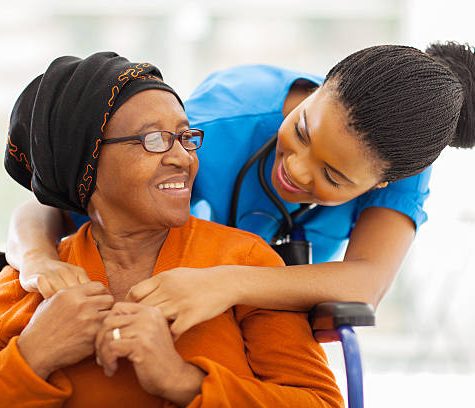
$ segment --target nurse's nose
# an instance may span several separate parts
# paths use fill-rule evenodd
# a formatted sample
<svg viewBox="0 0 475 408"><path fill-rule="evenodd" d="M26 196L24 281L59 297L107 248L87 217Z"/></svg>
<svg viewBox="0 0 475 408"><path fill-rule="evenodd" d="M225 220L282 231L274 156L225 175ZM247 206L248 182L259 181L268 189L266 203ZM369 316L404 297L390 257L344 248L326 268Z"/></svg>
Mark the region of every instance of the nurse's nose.
<svg viewBox="0 0 475 408"><path fill-rule="evenodd" d="M290 173L289 175L295 183L301 186L309 186L312 182L312 176L307 164L303 158L298 155L294 153L289 155L286 160L286 167Z"/></svg>

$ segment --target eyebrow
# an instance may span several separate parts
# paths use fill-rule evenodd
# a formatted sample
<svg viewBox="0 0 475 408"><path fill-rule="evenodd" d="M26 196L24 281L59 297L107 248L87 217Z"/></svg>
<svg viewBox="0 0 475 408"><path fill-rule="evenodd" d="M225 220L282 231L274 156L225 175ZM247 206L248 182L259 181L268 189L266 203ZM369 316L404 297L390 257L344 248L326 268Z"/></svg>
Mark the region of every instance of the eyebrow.
<svg viewBox="0 0 475 408"><path fill-rule="evenodd" d="M328 162L324 162L325 165L331 170L345 180L352 184L356 183L354 182L350 179L343 173L327 163ZM304 126L305 133L308 140L311 141L310 136L308 128L307 121L306 111L304 108L303 112Z"/></svg>
<svg viewBox="0 0 475 408"><path fill-rule="evenodd" d="M139 128L139 129L134 133L139 134L143 132L148 129L153 128L157 128L157 122L148 122L150 123L146 123ZM189 121L185 119L183 119L178 123L178 127L184 126L189 127ZM158 130L167 130L165 129L155 129Z"/></svg>
<svg viewBox="0 0 475 408"><path fill-rule="evenodd" d="M304 127L306 137L309 143L311 142L311 140L308 128L307 121L306 110L304 109L303 111Z"/></svg>

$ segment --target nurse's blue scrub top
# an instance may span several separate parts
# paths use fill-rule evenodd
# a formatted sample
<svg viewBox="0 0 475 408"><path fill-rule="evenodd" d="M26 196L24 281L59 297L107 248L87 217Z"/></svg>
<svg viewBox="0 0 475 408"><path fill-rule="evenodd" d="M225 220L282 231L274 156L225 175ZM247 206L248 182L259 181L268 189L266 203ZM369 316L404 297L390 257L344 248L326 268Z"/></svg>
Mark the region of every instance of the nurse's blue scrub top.
<svg viewBox="0 0 475 408"><path fill-rule="evenodd" d="M211 220L223 224L228 222L232 192L237 174L249 158L270 138L275 135L284 118L282 112L283 104L291 86L299 78L321 86L324 78L308 74L265 65L247 65L216 72L207 77L196 89L185 104L191 127L202 128L205 132L204 144L198 151L200 167L193 189L192 202L195 212L203 214L209 210ZM339 259L345 248L354 225L362 211L369 207L385 207L405 214L412 219L417 229L428 218L422 206L429 194L428 183L431 171L430 167L422 173L390 184L385 188L371 191L347 203L335 207L317 206L305 220L304 227L307 240L312 242L314 264ZM281 215L263 192L257 177L257 164L248 171L241 188L237 214L237 226L261 236L269 242L280 226ZM274 153L267 162L266 175L270 186L270 176ZM286 203L287 210L292 211L299 205ZM72 217L78 225L83 222L76 214Z"/></svg>

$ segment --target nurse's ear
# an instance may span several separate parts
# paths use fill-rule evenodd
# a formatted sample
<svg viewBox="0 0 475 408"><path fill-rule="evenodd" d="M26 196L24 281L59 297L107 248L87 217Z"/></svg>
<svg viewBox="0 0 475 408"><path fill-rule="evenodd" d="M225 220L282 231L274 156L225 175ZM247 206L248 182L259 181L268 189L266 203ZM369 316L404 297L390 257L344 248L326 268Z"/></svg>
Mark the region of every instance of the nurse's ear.
<svg viewBox="0 0 475 408"><path fill-rule="evenodd" d="M385 181L383 182L381 182L374 186L374 189L379 189L384 188L388 186L389 182Z"/></svg>

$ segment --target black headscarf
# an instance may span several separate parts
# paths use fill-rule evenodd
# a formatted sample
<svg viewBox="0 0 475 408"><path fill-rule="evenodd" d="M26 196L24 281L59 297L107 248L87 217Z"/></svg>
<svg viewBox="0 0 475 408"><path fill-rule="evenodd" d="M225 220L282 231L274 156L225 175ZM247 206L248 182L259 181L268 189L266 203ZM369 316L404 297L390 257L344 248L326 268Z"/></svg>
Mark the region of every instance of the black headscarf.
<svg viewBox="0 0 475 408"><path fill-rule="evenodd" d="M98 159L105 126L112 115L127 99L139 92L148 89L159 89L173 93L183 107L183 103L173 89L164 83L160 71L153 65L146 63L132 63L112 52L101 52L84 59L69 56L61 57L52 62L45 73L31 82L18 98L12 111L4 164L7 171L14 179L25 187L33 191L40 202L63 209L86 213L87 205L95 187Z"/></svg>

